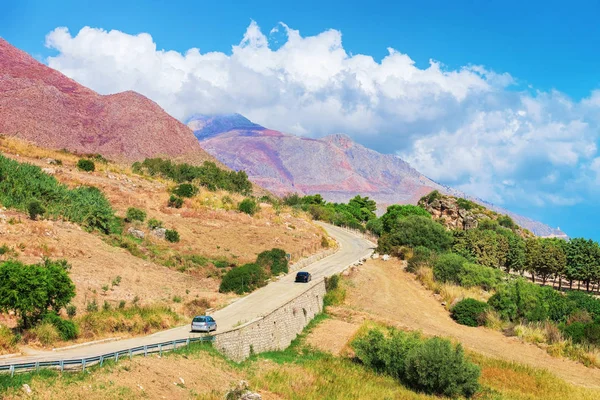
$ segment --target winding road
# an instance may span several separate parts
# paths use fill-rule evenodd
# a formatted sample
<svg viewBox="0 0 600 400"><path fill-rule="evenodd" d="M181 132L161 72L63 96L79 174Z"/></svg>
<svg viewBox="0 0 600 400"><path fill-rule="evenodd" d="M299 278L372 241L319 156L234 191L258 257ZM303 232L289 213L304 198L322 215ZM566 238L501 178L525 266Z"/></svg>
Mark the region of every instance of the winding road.
<svg viewBox="0 0 600 400"><path fill-rule="evenodd" d="M244 297L237 300L226 307L211 314L218 323L218 332L226 331L246 322L267 314L296 297L308 289L313 283L305 284L294 284L295 273L291 273ZM190 331L190 324L145 336L101 343L68 349L59 349L32 355L19 356L0 360L0 365L5 365L19 363L45 361L55 361L91 357L141 346L191 337L199 335ZM368 257L371 253L375 244L346 230L326 224L318 223L339 243L339 250L335 253L302 269L311 273L315 283L319 279L342 271L359 260Z"/></svg>

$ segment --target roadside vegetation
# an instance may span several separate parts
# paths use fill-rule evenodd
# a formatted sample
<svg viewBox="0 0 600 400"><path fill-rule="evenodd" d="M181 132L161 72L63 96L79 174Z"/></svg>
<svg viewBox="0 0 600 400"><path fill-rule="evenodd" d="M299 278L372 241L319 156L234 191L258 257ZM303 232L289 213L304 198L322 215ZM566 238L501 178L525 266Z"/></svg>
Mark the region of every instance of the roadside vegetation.
<svg viewBox="0 0 600 400"><path fill-rule="evenodd" d="M289 206L309 212L314 219L330 223L337 226L342 226L366 232L366 224L375 219L376 202L366 197L356 196L347 203L334 203L326 202L320 194L313 195L309 195L302 197L297 194L287 195L283 200L283 204Z"/></svg>
<svg viewBox="0 0 600 400"><path fill-rule="evenodd" d="M506 217L502 219L483 219L475 229L450 231L426 214L425 210L419 207L394 205L382 217L378 251L383 254L391 254L407 261L407 270L414 273L424 285L435 292L457 322L471 326L486 326L546 347L550 354L571 357L589 366L600 366L600 300L582 291L569 289L581 288L592 292L596 283L600 278L600 247L596 242L579 238L568 240L523 237L521 230ZM466 207L475 207L465 201ZM524 277L529 274L530 282Z"/></svg>
<svg viewBox="0 0 600 400"><path fill-rule="evenodd" d="M397 398L426 399L449 398L443 395L430 395L426 392L454 393L470 395L474 389L474 399L529 399L534 398L591 400L597 398L598 391L570 385L546 371L485 357L474 353L463 353L459 347L442 338L427 338L415 332L404 332L367 322L347 345L348 351L337 357L307 344L307 339L318 326L325 323L331 318L326 314L319 314L286 350L258 354L239 364L227 360L208 343L196 343L158 357L136 357L131 360L123 359L116 363L107 360L103 367L95 366L88 368L87 372L62 373L45 369L37 373L16 374L15 378L0 375L0 392L3 398L11 399L29 396L22 390L23 384L29 385L34 396L51 399L67 392L72 396L96 399L111 397L126 399L165 396L169 398L186 397L208 399L239 398L240 387L286 399L368 399ZM426 386L419 386L407 381L409 375ZM212 379L197 379L198 369ZM427 368L422 375L412 373ZM457 386L451 382L463 382Z"/></svg>
<svg viewBox="0 0 600 400"><path fill-rule="evenodd" d="M238 294L242 294L251 292L267 284L269 278L288 273L288 261L285 250L275 248L274 249L260 253L254 263L245 264L239 267L235 267L231 269L224 275L220 286L219 291L224 293L231 292Z"/></svg>

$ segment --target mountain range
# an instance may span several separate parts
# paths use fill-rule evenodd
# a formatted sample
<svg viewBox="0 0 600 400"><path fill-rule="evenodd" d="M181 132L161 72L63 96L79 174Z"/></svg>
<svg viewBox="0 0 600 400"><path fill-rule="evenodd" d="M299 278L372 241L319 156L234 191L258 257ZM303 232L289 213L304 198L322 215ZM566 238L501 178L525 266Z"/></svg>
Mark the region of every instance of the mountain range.
<svg viewBox="0 0 600 400"><path fill-rule="evenodd" d="M0 134L18 137L47 148L62 149L85 154L100 154L114 160L133 161L155 156L180 157L191 162L200 162L214 159L203 150L189 128L168 114L154 102L138 93L131 91L108 95L101 95L81 85L57 71L39 62L29 55L0 38Z"/></svg>
<svg viewBox="0 0 600 400"><path fill-rule="evenodd" d="M375 199L382 212L389 204L416 204L422 196L434 190L454 196L467 198L503 214L508 214L520 225L540 236L551 236L566 237L564 233L545 224L514 213L434 181L420 173L399 157L389 154L383 154L367 148L351 140L348 136L337 134L317 139L297 136L265 128L238 114L231 114L207 116L198 114L189 118L187 122L204 149L232 169L245 170L253 182L280 196L291 193L308 194L320 193L327 201L344 202L358 194Z"/></svg>

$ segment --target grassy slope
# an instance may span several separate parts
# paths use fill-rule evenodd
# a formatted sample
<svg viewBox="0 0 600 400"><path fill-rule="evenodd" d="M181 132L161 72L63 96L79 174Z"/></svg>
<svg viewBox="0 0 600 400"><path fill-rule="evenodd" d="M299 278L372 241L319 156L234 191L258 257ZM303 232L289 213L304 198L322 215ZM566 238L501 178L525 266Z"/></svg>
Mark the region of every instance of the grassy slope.
<svg viewBox="0 0 600 400"><path fill-rule="evenodd" d="M232 209L242 197L234 194L202 190L197 197L187 200L183 208L175 209L166 207L172 182L134 175L128 166L96 162L96 171L92 173L81 172L75 167L79 157L72 154L39 148L18 140L0 137L0 152L9 158L46 168L62 183L75 187L83 184L96 186L103 191L120 216L124 216L128 207L138 207L148 212L148 218L155 218L164 222L165 227L178 229L182 242L174 244L154 238L144 224L135 226L146 233L146 239L138 240L126 235L117 239L95 233L88 233L73 223L47 220L32 221L24 213L0 208L0 246L7 245L10 251L0 256L0 260L16 258L26 263L37 263L44 257L65 258L72 265L71 276L77 287L77 295L74 301L79 315L85 313L86 304L95 300L101 309L106 300L114 309L123 300L130 306L137 298L139 305L167 305L179 313L194 313L184 305L198 299L212 307L227 304L231 296L218 293L221 271L210 260L225 260L238 264L253 260L263 250L279 247L291 253L295 259L320 250L322 230L311 224L306 215L294 214L285 209L278 212L268 205L263 205L261 212L253 218ZM0 325L15 326L14 318L0 314ZM183 269L180 260L193 256L198 263L188 263ZM49 165L48 159L60 160L63 165ZM4 347L0 341L0 354ZM120 276L118 285L113 283Z"/></svg>

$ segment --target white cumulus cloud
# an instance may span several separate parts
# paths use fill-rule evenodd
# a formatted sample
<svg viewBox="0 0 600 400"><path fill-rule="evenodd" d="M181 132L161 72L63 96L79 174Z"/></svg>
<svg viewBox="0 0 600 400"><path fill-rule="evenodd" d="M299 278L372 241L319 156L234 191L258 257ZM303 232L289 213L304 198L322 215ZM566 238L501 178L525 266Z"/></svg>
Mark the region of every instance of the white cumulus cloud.
<svg viewBox="0 0 600 400"><path fill-rule="evenodd" d="M529 202L536 205L566 205L586 201L600 180L600 159L597 148L600 137L600 91L594 91L584 100L576 102L559 92L519 91L512 87L517 81L509 73L496 73L483 66L468 65L454 70L433 59L426 68L418 68L410 56L392 48L388 48L388 55L379 61L368 55L350 54L344 49L341 32L329 29L314 36L306 36L282 23L266 36L255 22L251 22L239 43L228 52L204 52L194 47L183 53L158 49L149 33L133 34L86 27L73 36L66 28L57 28L46 36L46 45L59 53L47 59L48 65L104 95L133 89L154 100L181 121L193 113L240 113L267 127L293 133L314 136L336 133L346 133L360 142L383 152L395 152L431 178L453 185L469 193L497 203ZM273 35L285 34L286 40L273 47Z"/></svg>

